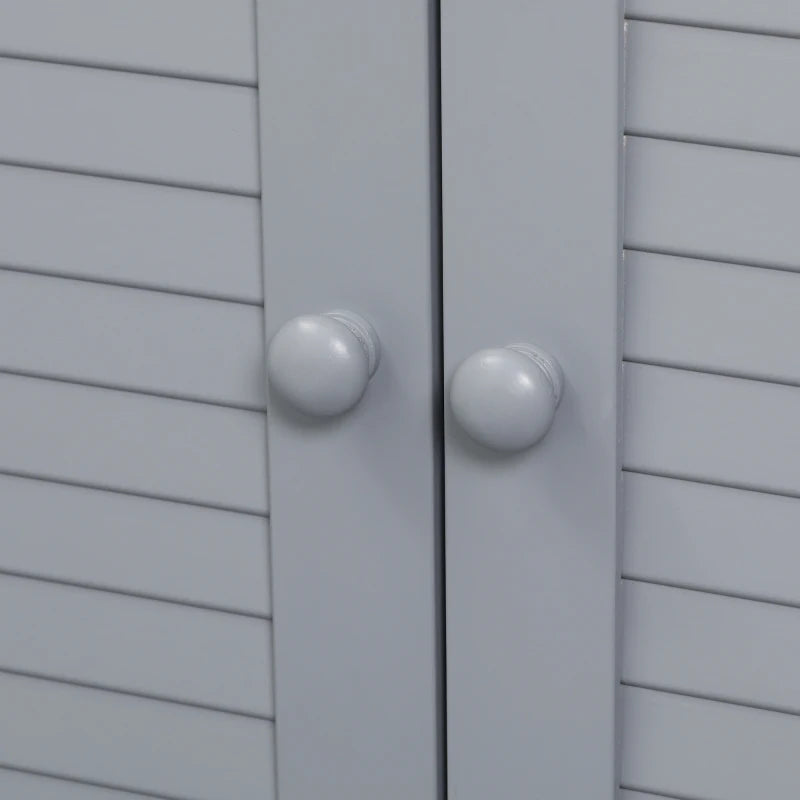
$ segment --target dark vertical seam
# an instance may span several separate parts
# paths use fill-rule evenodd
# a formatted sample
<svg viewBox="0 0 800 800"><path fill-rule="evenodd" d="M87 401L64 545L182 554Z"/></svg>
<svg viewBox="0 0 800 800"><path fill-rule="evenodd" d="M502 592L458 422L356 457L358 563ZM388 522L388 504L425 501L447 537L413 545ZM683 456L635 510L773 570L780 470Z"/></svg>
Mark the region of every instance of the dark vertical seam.
<svg viewBox="0 0 800 800"><path fill-rule="evenodd" d="M445 497L444 386L443 223L442 142L441 4L441 0L430 0L429 12L429 103L431 146L431 286L433 393L434 521L436 589L436 659L437 677L438 789L440 800L446 800L448 793L447 747L447 664L446 641L446 508Z"/></svg>

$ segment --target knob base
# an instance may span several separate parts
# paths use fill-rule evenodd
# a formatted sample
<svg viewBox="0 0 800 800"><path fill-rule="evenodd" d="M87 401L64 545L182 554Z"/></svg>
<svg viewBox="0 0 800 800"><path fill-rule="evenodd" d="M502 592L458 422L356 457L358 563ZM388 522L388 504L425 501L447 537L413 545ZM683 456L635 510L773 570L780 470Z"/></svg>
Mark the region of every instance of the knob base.
<svg viewBox="0 0 800 800"><path fill-rule="evenodd" d="M381 352L379 338L373 326L365 319L354 312L346 310L331 310L323 315L332 318L346 326L350 332L354 335L361 345L367 357L369 378L373 376L379 364Z"/></svg>

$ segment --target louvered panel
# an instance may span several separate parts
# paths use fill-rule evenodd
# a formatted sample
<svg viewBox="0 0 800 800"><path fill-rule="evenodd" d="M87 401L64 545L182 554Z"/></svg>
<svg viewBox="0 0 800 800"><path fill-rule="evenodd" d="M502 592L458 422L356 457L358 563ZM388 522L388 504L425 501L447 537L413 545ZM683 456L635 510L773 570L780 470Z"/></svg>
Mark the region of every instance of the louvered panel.
<svg viewBox="0 0 800 800"><path fill-rule="evenodd" d="M800 69L800 41L796 39L712 30L645 22L630 22L627 35L626 130L630 133L794 153L800 153L800 108L796 77Z"/></svg>
<svg viewBox="0 0 800 800"><path fill-rule="evenodd" d="M630 135L626 140L625 247L778 267L795 270L800 269L800 226L796 223L800 181L800 158L732 149L639 138Z"/></svg>
<svg viewBox="0 0 800 800"><path fill-rule="evenodd" d="M0 128L0 486L4 523L0 549L0 794L93 800L142 795L187 800L267 800L274 796L271 615L268 547L265 397L254 11L251 0L105 2L0 1L0 103L8 111Z"/></svg>
<svg viewBox="0 0 800 800"><path fill-rule="evenodd" d="M265 415L261 412L241 410L11 375L0 375L0 471L45 477L58 480L216 506L258 514L266 513L267 480Z"/></svg>
<svg viewBox="0 0 800 800"><path fill-rule="evenodd" d="M0 105L7 110L0 128L0 160L22 164L251 194L259 192L256 92L250 88L14 59L0 59Z"/></svg>
<svg viewBox="0 0 800 800"><path fill-rule="evenodd" d="M264 365L263 310L254 306L25 274L0 271L0 369L199 400L263 409L266 404Z"/></svg>
<svg viewBox="0 0 800 800"><path fill-rule="evenodd" d="M668 0L625 0L626 16L677 22L676 23L724 27L789 35L800 35L800 6L788 0Z"/></svg>
<svg viewBox="0 0 800 800"><path fill-rule="evenodd" d="M260 259L260 208L257 199L24 168L0 165L0 265L26 270L260 303L263 299Z"/></svg>
<svg viewBox="0 0 800 800"><path fill-rule="evenodd" d="M111 3L106 0L0 0L0 54L93 65L118 69L190 76L195 78L256 84L254 14L251 0L115 0Z"/></svg>
<svg viewBox="0 0 800 800"><path fill-rule="evenodd" d="M800 388L659 367L625 364L625 407L623 465L630 469L792 494L800 492Z"/></svg>
<svg viewBox="0 0 800 800"><path fill-rule="evenodd" d="M270 721L20 676L0 673L0 751L4 765L175 798L198 800L268 800L274 796L273 729Z"/></svg>
<svg viewBox="0 0 800 800"><path fill-rule="evenodd" d="M800 384L800 360L797 355L798 311L800 307L800 276L787 272L630 251L625 257L625 299L624 354L626 359Z"/></svg>
<svg viewBox="0 0 800 800"><path fill-rule="evenodd" d="M800 559L800 499L658 477L626 473L624 478L624 540L622 569L624 576L800 605L800 587L796 566Z"/></svg>
<svg viewBox="0 0 800 800"><path fill-rule="evenodd" d="M272 715L271 688L271 630L266 620L140 598L4 575L0 577L0 668L200 705L268 716Z"/></svg>
<svg viewBox="0 0 800 800"><path fill-rule="evenodd" d="M800 554L800 387L796 346L800 300L800 232L796 218L800 169L800 120L794 76L800 66L800 15L793 4L736 0L659 1L629 0L626 60L626 120L624 380L622 606L624 629L621 657L623 728L621 783L623 800L648 800L652 797L745 800L756 797L795 798L800 791L796 754L800 745L800 600L795 565Z"/></svg>
<svg viewBox="0 0 800 800"><path fill-rule="evenodd" d="M800 711L800 609L682 589L624 580L622 610L625 623L624 649L622 659L622 680L630 683L795 713Z"/></svg>
<svg viewBox="0 0 800 800"><path fill-rule="evenodd" d="M0 570L199 605L263 616L271 614L269 580L270 571L267 520L259 516L235 513L36 480L0 475L0 505L3 516L3 529L0 538Z"/></svg>
<svg viewBox="0 0 800 800"><path fill-rule="evenodd" d="M705 800L752 800L757 797L775 800L793 800L800 795L800 770L797 765L797 755L800 750L800 716L756 709L625 686L622 693L623 733L622 781L623 785L681 798L701 798Z"/></svg>

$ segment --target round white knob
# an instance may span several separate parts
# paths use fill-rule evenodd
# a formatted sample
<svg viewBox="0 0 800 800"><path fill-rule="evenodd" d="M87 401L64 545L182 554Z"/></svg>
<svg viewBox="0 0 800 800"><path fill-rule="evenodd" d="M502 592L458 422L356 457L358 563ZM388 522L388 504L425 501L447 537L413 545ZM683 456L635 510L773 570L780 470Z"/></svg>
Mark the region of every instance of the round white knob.
<svg viewBox="0 0 800 800"><path fill-rule="evenodd" d="M561 396L563 381L562 371L556 359L533 345L513 344L503 347L479 350L464 360L454 372L450 390L450 402L453 413L460 425L473 440L491 449L504 452L520 451L532 446L544 437L550 427Z"/></svg>
<svg viewBox="0 0 800 800"><path fill-rule="evenodd" d="M285 323L272 338L267 352L267 371L270 387L275 390L296 409L310 416L327 417L343 413L356 405L363 395L380 359L380 344L377 334L368 322L354 312L337 310L319 314L298 316Z"/></svg>

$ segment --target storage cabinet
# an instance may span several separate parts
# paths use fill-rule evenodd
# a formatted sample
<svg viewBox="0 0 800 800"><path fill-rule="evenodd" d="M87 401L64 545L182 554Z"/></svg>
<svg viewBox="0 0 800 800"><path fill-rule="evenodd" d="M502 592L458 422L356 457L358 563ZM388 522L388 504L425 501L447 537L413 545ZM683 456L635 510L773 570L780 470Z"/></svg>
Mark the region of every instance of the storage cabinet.
<svg viewBox="0 0 800 800"><path fill-rule="evenodd" d="M584 0L568 4L503 0L298 2L294 0L0 0L0 398L0 795L38 800L222 800L572 798L607 800L795 798L800 790L798 523L800 519L798 206L797 13L784 3Z"/></svg>

